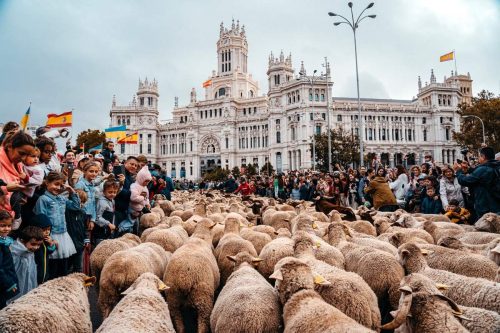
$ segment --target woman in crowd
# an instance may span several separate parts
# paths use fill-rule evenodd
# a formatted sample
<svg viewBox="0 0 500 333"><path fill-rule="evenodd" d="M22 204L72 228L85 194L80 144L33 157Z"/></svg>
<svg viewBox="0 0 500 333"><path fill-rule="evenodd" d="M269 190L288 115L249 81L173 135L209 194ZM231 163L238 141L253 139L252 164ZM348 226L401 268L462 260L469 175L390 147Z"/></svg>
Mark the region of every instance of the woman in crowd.
<svg viewBox="0 0 500 333"><path fill-rule="evenodd" d="M383 206L390 205L396 205L397 201L390 188L386 178L386 169L380 168L377 172L377 176L370 180L370 182L364 192L370 194L373 201L373 206L376 210Z"/></svg>
<svg viewBox="0 0 500 333"><path fill-rule="evenodd" d="M388 183L395 196L398 203L399 204L401 204L405 202L405 196L407 191L408 191L409 184L408 178L406 172L406 170L403 165L400 164L396 166L397 173L395 175L396 179L392 182Z"/></svg>
<svg viewBox="0 0 500 333"><path fill-rule="evenodd" d="M454 172L450 167L447 167L442 170L443 175L439 183L439 192L442 204L444 209L446 210L449 204L450 200L457 199L459 207L464 207L464 201L462 193L462 186L459 184Z"/></svg>

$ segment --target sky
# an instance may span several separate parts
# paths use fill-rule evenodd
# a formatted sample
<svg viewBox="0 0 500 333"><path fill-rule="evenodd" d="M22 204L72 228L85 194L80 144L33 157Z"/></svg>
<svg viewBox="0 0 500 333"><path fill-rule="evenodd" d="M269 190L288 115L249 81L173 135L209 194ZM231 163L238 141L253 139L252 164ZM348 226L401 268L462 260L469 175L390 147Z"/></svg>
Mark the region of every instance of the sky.
<svg viewBox="0 0 500 333"><path fill-rule="evenodd" d="M356 89L353 33L347 25L334 26L335 19L326 14L331 11L346 16L350 14L347 1L329 0L142 0L90 0L80 1L58 0L0 0L0 123L12 120L19 121L31 102L31 125L44 124L47 114L64 112L74 108L74 131L78 132L89 128L102 130L108 126L112 96L116 95L117 105L128 105L136 91L139 78L156 78L159 83L159 98L160 119L170 119L175 96L179 97L180 106L188 104L191 88L195 87L199 96L204 96L202 84L217 67L216 45L221 21L228 26L233 18L245 25L249 50L248 70L260 84L261 94L267 93L267 68L270 51L277 57L282 49L286 56L290 53L297 74L302 60L309 74L315 69L321 72L325 56L331 64L334 96L356 97ZM484 88L498 95L500 91L500 0L379 0L365 14L377 14L376 18L363 20L357 31L358 59L361 97L403 99L412 99L417 93L417 77L421 75L423 84L430 79L430 69L434 71L439 83L455 69L453 61L439 63L439 56L455 49L459 73L472 75L474 95ZM355 15L365 8L370 1L353 1Z"/></svg>

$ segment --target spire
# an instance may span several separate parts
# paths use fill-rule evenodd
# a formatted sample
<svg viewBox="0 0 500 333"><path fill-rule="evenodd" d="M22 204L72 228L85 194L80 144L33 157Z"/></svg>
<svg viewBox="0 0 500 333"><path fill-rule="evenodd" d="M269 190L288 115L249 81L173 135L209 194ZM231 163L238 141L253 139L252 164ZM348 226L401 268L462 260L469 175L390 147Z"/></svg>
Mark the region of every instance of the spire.
<svg viewBox="0 0 500 333"><path fill-rule="evenodd" d="M243 37L245 37L245 33L246 33L245 29L245 25L242 25L241 31L240 35Z"/></svg>
<svg viewBox="0 0 500 333"><path fill-rule="evenodd" d="M135 106L137 104L136 99L136 95L133 95L132 105Z"/></svg>
<svg viewBox="0 0 500 333"><path fill-rule="evenodd" d="M470 79L471 78L470 73L471 72L467 72L468 79Z"/></svg>
<svg viewBox="0 0 500 333"><path fill-rule="evenodd" d="M280 62L283 62L284 60L284 54L282 49L280 55L279 61L280 59Z"/></svg>
<svg viewBox="0 0 500 333"><path fill-rule="evenodd" d="M196 94L196 89L193 87L190 94L190 101L191 103L195 103L197 101Z"/></svg>
<svg viewBox="0 0 500 333"><path fill-rule="evenodd" d="M116 97L117 96L113 95L112 103L112 107L115 107L116 105Z"/></svg>
<svg viewBox="0 0 500 333"><path fill-rule="evenodd" d="M288 58L287 56L286 60L286 64L289 66L293 65L292 64L292 56L290 51Z"/></svg>
<svg viewBox="0 0 500 333"><path fill-rule="evenodd" d="M224 26L222 21L221 20L220 27L220 36L221 38L224 32Z"/></svg>
<svg viewBox="0 0 500 333"><path fill-rule="evenodd" d="M451 77L455 76L454 75L454 71L452 69L451 71Z"/></svg>
<svg viewBox="0 0 500 333"><path fill-rule="evenodd" d="M240 29L240 25L239 20L237 20L236 31L236 33L239 33Z"/></svg>
<svg viewBox="0 0 500 333"><path fill-rule="evenodd" d="M235 30L235 22L233 17L232 22L231 30Z"/></svg>
<svg viewBox="0 0 500 333"><path fill-rule="evenodd" d="M174 108L178 108L179 97L177 96L175 96L174 99Z"/></svg>
<svg viewBox="0 0 500 333"><path fill-rule="evenodd" d="M301 67L299 72L300 76L304 76L306 75L306 71L304 66L304 62L302 60L301 62Z"/></svg>
<svg viewBox="0 0 500 333"><path fill-rule="evenodd" d="M431 74L430 81L431 85L432 83L436 83L436 79L432 68L431 70Z"/></svg>
<svg viewBox="0 0 500 333"><path fill-rule="evenodd" d="M418 89L421 90L422 89L422 85L421 78L422 77L418 76Z"/></svg>

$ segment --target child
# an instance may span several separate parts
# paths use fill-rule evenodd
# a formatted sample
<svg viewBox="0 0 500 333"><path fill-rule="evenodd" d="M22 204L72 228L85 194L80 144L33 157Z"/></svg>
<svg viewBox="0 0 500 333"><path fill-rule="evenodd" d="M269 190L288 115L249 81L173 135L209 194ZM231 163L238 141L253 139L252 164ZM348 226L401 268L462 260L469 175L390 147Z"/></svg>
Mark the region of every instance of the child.
<svg viewBox="0 0 500 333"><path fill-rule="evenodd" d="M65 184L66 179L62 173L50 171L45 180L45 184L46 190L42 196L38 199L34 210L35 214L43 214L50 217L52 224L51 237L57 241L58 245L57 250L52 253L50 257L49 263L50 279L67 275L68 271L68 258L77 252L73 242L67 231L67 226L65 216L66 205L70 204L78 207L80 204L79 198L71 187ZM68 198L63 194L68 191Z"/></svg>
<svg viewBox="0 0 500 333"><path fill-rule="evenodd" d="M24 171L20 175L21 180L22 178L23 183L26 187L22 192L28 197L32 197L35 191L36 187L42 184L44 176L44 172L39 163L40 150L35 147L26 158L24 162Z"/></svg>
<svg viewBox="0 0 500 333"><path fill-rule="evenodd" d="M447 211L445 214L449 218L452 223L465 224L467 224L471 214L468 210L459 206L459 202L455 199L451 199L448 204Z"/></svg>
<svg viewBox="0 0 500 333"><path fill-rule="evenodd" d="M426 191L427 196L422 200L422 213L427 214L441 214L442 210L443 210L441 201L434 188L435 187L429 186Z"/></svg>
<svg viewBox="0 0 500 333"><path fill-rule="evenodd" d="M295 183L291 192L291 199L294 200L300 200L300 195L299 184Z"/></svg>
<svg viewBox="0 0 500 333"><path fill-rule="evenodd" d="M137 225L137 219L141 213L145 208L150 209L149 198L149 192L147 186L152 179L152 177L146 164L139 172L136 177L136 181L130 186L130 190L131 194L129 207L126 218L119 223L118 228L118 236L130 232L134 232L134 229Z"/></svg>
<svg viewBox="0 0 500 333"><path fill-rule="evenodd" d="M27 293L38 286L37 281L37 269L34 254L40 247L43 242L44 237L42 229L34 226L27 226L21 230L18 238L11 246L11 250L15 269L19 283L19 294L7 301L9 303Z"/></svg>
<svg viewBox="0 0 500 333"><path fill-rule="evenodd" d="M89 161L83 165L83 177L81 177L75 186L75 189L80 189L84 191L87 195L87 201L85 205L84 204L84 209L87 215L87 220L89 220L89 230L93 229L96 219L96 190L94 182L100 170L98 162Z"/></svg>
<svg viewBox="0 0 500 333"><path fill-rule="evenodd" d="M13 239L7 236L12 228L12 216L6 210L0 210L0 309L5 308L7 300L15 296L18 292L18 280L15 269L11 252L9 247L13 243Z"/></svg>
<svg viewBox="0 0 500 333"><path fill-rule="evenodd" d="M98 199L97 204L97 215L96 224L93 230L93 235L94 245L96 246L103 240L109 238L113 233L116 228L114 224L114 200L120 188L119 182L112 180L107 180L103 185L103 195Z"/></svg>
<svg viewBox="0 0 500 333"><path fill-rule="evenodd" d="M57 242L50 237L51 228L51 224L50 219L45 215L41 214L39 215L35 215L31 221L30 220L30 225L40 228L42 230L44 238L42 243L39 249L35 251L34 255L37 266L37 281L39 285L45 282L49 279L50 273L49 275L48 263L49 257L57 248Z"/></svg>
<svg viewBox="0 0 500 333"><path fill-rule="evenodd" d="M80 203L79 207L72 204L67 205L65 214L68 232L75 246L76 253L71 256L68 261L68 273L82 272L83 253L85 246L89 243L87 231L87 216L84 207L88 199L86 192L80 189L74 190L79 197Z"/></svg>

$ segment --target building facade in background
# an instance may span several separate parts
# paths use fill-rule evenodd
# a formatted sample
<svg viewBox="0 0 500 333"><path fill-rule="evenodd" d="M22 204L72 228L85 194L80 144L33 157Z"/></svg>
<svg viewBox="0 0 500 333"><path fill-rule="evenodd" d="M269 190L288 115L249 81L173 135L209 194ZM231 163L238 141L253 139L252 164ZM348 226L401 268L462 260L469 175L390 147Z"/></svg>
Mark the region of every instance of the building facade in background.
<svg viewBox="0 0 500 333"><path fill-rule="evenodd" d="M226 27L221 23L217 45L218 67L203 85L205 94L200 100L194 87L190 93L190 104L179 107L177 97L171 120L161 122L158 107L159 92L157 81L139 80L138 90L128 106L118 106L114 97L110 113L110 126L126 125L129 133L137 131L140 135L138 144L119 145L115 148L121 157L142 154L165 169L171 177L195 179L218 166L229 169L255 163L260 169L268 160L279 171L312 168L311 140L313 133L324 133L329 128L342 128L356 136L359 130L357 100L353 98L332 97L332 82L329 64L325 63L325 73L307 73L302 63L298 74L293 68L291 55L286 56L282 51L277 58L271 53L267 67L268 85L267 93L262 94L259 85L248 71L248 46L245 29L233 20L231 27ZM430 82L423 85L419 76L417 97L411 100L362 99L362 111L365 131L364 140L366 154L376 155L384 164L393 165L400 163L412 164L422 162L424 154L431 154L437 162L452 163L459 155L459 148L452 138L452 132L460 130L460 118L457 112L459 102L470 102L472 95L472 81L469 75L458 75L454 73L439 84L431 70Z"/></svg>

